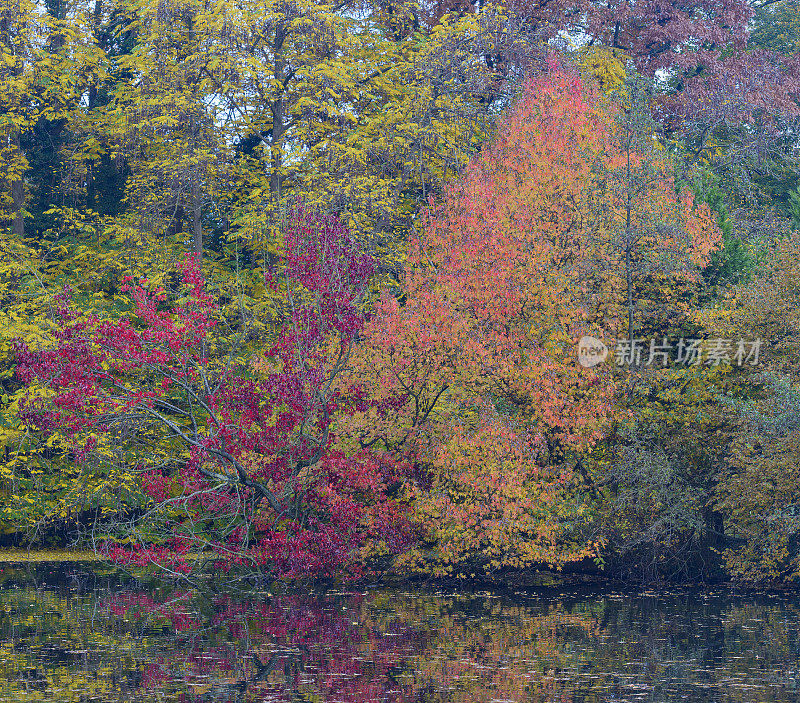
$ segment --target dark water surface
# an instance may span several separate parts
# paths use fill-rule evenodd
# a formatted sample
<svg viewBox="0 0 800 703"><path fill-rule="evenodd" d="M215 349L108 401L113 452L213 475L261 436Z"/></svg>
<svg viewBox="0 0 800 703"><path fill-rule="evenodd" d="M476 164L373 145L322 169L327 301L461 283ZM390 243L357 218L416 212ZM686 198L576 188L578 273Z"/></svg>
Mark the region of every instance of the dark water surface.
<svg viewBox="0 0 800 703"><path fill-rule="evenodd" d="M571 592L468 592L373 588L346 592L204 596L172 587L148 587L98 567L61 565L28 568L5 566L0 573L0 701L317 701L458 702L551 701L557 702L646 701L747 702L800 701L800 597L736 594L729 591L661 593Z"/></svg>

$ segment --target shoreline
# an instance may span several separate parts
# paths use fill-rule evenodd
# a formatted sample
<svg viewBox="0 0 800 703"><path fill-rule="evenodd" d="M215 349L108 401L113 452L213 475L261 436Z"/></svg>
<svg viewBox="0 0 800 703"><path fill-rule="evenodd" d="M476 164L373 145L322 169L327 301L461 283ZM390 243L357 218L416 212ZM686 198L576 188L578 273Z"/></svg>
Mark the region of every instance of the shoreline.
<svg viewBox="0 0 800 703"><path fill-rule="evenodd" d="M454 589L502 591L512 589L526 591L605 590L662 593L677 590L702 588L743 593L753 592L783 594L799 592L798 584L779 584L747 583L726 579L645 582L637 579L626 580L617 577L577 572L565 573L531 570L461 578L452 576L427 577L422 574L411 574L404 576L385 574L381 577L348 582L336 579L290 582L277 580L270 585L280 591L291 591L297 588L308 588L325 590L345 588L401 588L406 587L450 590ZM86 564L96 565L111 564L90 550L0 550L0 565L45 564Z"/></svg>
<svg viewBox="0 0 800 703"><path fill-rule="evenodd" d="M0 550L0 564L19 563L56 563L79 562L103 562L102 558L90 550L36 549L37 550Z"/></svg>

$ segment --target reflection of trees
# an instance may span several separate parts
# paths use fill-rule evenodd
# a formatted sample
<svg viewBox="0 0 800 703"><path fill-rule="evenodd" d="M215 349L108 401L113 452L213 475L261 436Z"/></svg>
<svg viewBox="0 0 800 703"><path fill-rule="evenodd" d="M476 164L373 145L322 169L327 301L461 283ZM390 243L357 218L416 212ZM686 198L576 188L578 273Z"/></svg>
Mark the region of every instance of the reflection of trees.
<svg viewBox="0 0 800 703"><path fill-rule="evenodd" d="M20 583L18 574L4 584L0 574L0 701L150 701L199 702L314 701L468 703L496 700L598 703L610 700L679 700L683 694L700 701L793 701L793 674L800 660L799 608L787 602L695 595L661 597L608 595L550 597L440 594L382 589L353 594L295 595L262 593L211 595L121 583L99 590L72 581Z"/></svg>
<svg viewBox="0 0 800 703"><path fill-rule="evenodd" d="M42 584L30 571L3 567L0 573L0 700L17 702L50 700L57 701L101 700L108 701L135 701L141 690L142 678L136 648L138 636L127 621L110 617L97 610L97 598L92 590L85 591L86 579L69 578L69 570L61 570L56 583Z"/></svg>
<svg viewBox="0 0 800 703"><path fill-rule="evenodd" d="M392 591L377 591L367 594L310 597L284 595L242 599L226 596L196 602L196 618L208 609L207 619L189 625L185 601L180 593L171 595L172 611L155 601L146 604L141 593L116 595L109 600L108 611L138 623L142 630L153 631L157 623L167 624L176 635L173 643L145 665L143 686L166 691L172 682L183 681L199 700L242 700L431 701L475 701L503 698L517 700L539 688L550 695L559 689L558 674L577 657L568 644L589 638L594 627L591 616L569 614L561 604L549 604L540 613L525 607L504 605L497 599L411 594L404 597Z"/></svg>
<svg viewBox="0 0 800 703"><path fill-rule="evenodd" d="M586 665L586 644L596 636L596 621L590 612L570 613L562 603L548 603L531 606L510 605L505 599L488 596L449 596L440 597L411 595L401 598L390 592L377 594L366 610L366 623L375 611L377 616L388 611L409 624L422 623L428 628L429 640L427 646L416 651L405 660L402 673L399 677L414 694L409 700L439 701L525 700L567 693L558 681L566 668L579 669Z"/></svg>

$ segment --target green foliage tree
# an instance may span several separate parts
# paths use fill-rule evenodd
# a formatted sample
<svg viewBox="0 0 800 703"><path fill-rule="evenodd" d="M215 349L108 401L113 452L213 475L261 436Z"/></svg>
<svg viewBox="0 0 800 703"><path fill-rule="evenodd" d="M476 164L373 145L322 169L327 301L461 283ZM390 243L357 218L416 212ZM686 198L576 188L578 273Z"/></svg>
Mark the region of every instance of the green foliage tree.
<svg viewBox="0 0 800 703"><path fill-rule="evenodd" d="M738 287L732 306L717 315L715 326L721 333L761 340L762 350L758 365L744 367L741 371L742 392L728 401L730 411L738 420L736 434L716 492L718 509L724 512L729 523L731 542L726 553L727 565L733 575L746 581L795 581L800 575L800 513L795 504L800 479L797 470L800 453L800 413L800 391L796 360L800 349L800 268L800 236L794 232L775 244L774 250L751 284Z"/></svg>
<svg viewBox="0 0 800 703"><path fill-rule="evenodd" d="M763 2L757 7L752 22L752 29L749 36L749 46L775 51L788 55L796 54L800 49L800 4L795 0L778 0L773 2Z"/></svg>
<svg viewBox="0 0 800 703"><path fill-rule="evenodd" d="M706 202L716 216L716 221L722 236L722 246L713 252L710 260L703 272L706 282L712 287L741 283L747 280L751 274L755 264L755 256L741 239L736 235L723 192L719 185L719 179L709 171L703 171L696 181L694 189L696 196Z"/></svg>

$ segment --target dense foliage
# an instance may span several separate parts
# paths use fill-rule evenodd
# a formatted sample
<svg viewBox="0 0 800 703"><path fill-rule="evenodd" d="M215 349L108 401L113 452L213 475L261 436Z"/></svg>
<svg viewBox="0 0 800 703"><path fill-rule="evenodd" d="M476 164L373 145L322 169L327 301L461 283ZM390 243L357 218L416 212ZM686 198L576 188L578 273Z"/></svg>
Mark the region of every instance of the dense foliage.
<svg viewBox="0 0 800 703"><path fill-rule="evenodd" d="M748 581L790 581L800 576L798 326L798 127L800 79L792 3L538 3L226 3L51 0L44 9L23 0L0 9L0 380L2 384L0 525L7 543L88 545L118 562L179 573L260 571L274 578L416 573L463 576L509 568L558 568L649 579L732 577Z"/></svg>

